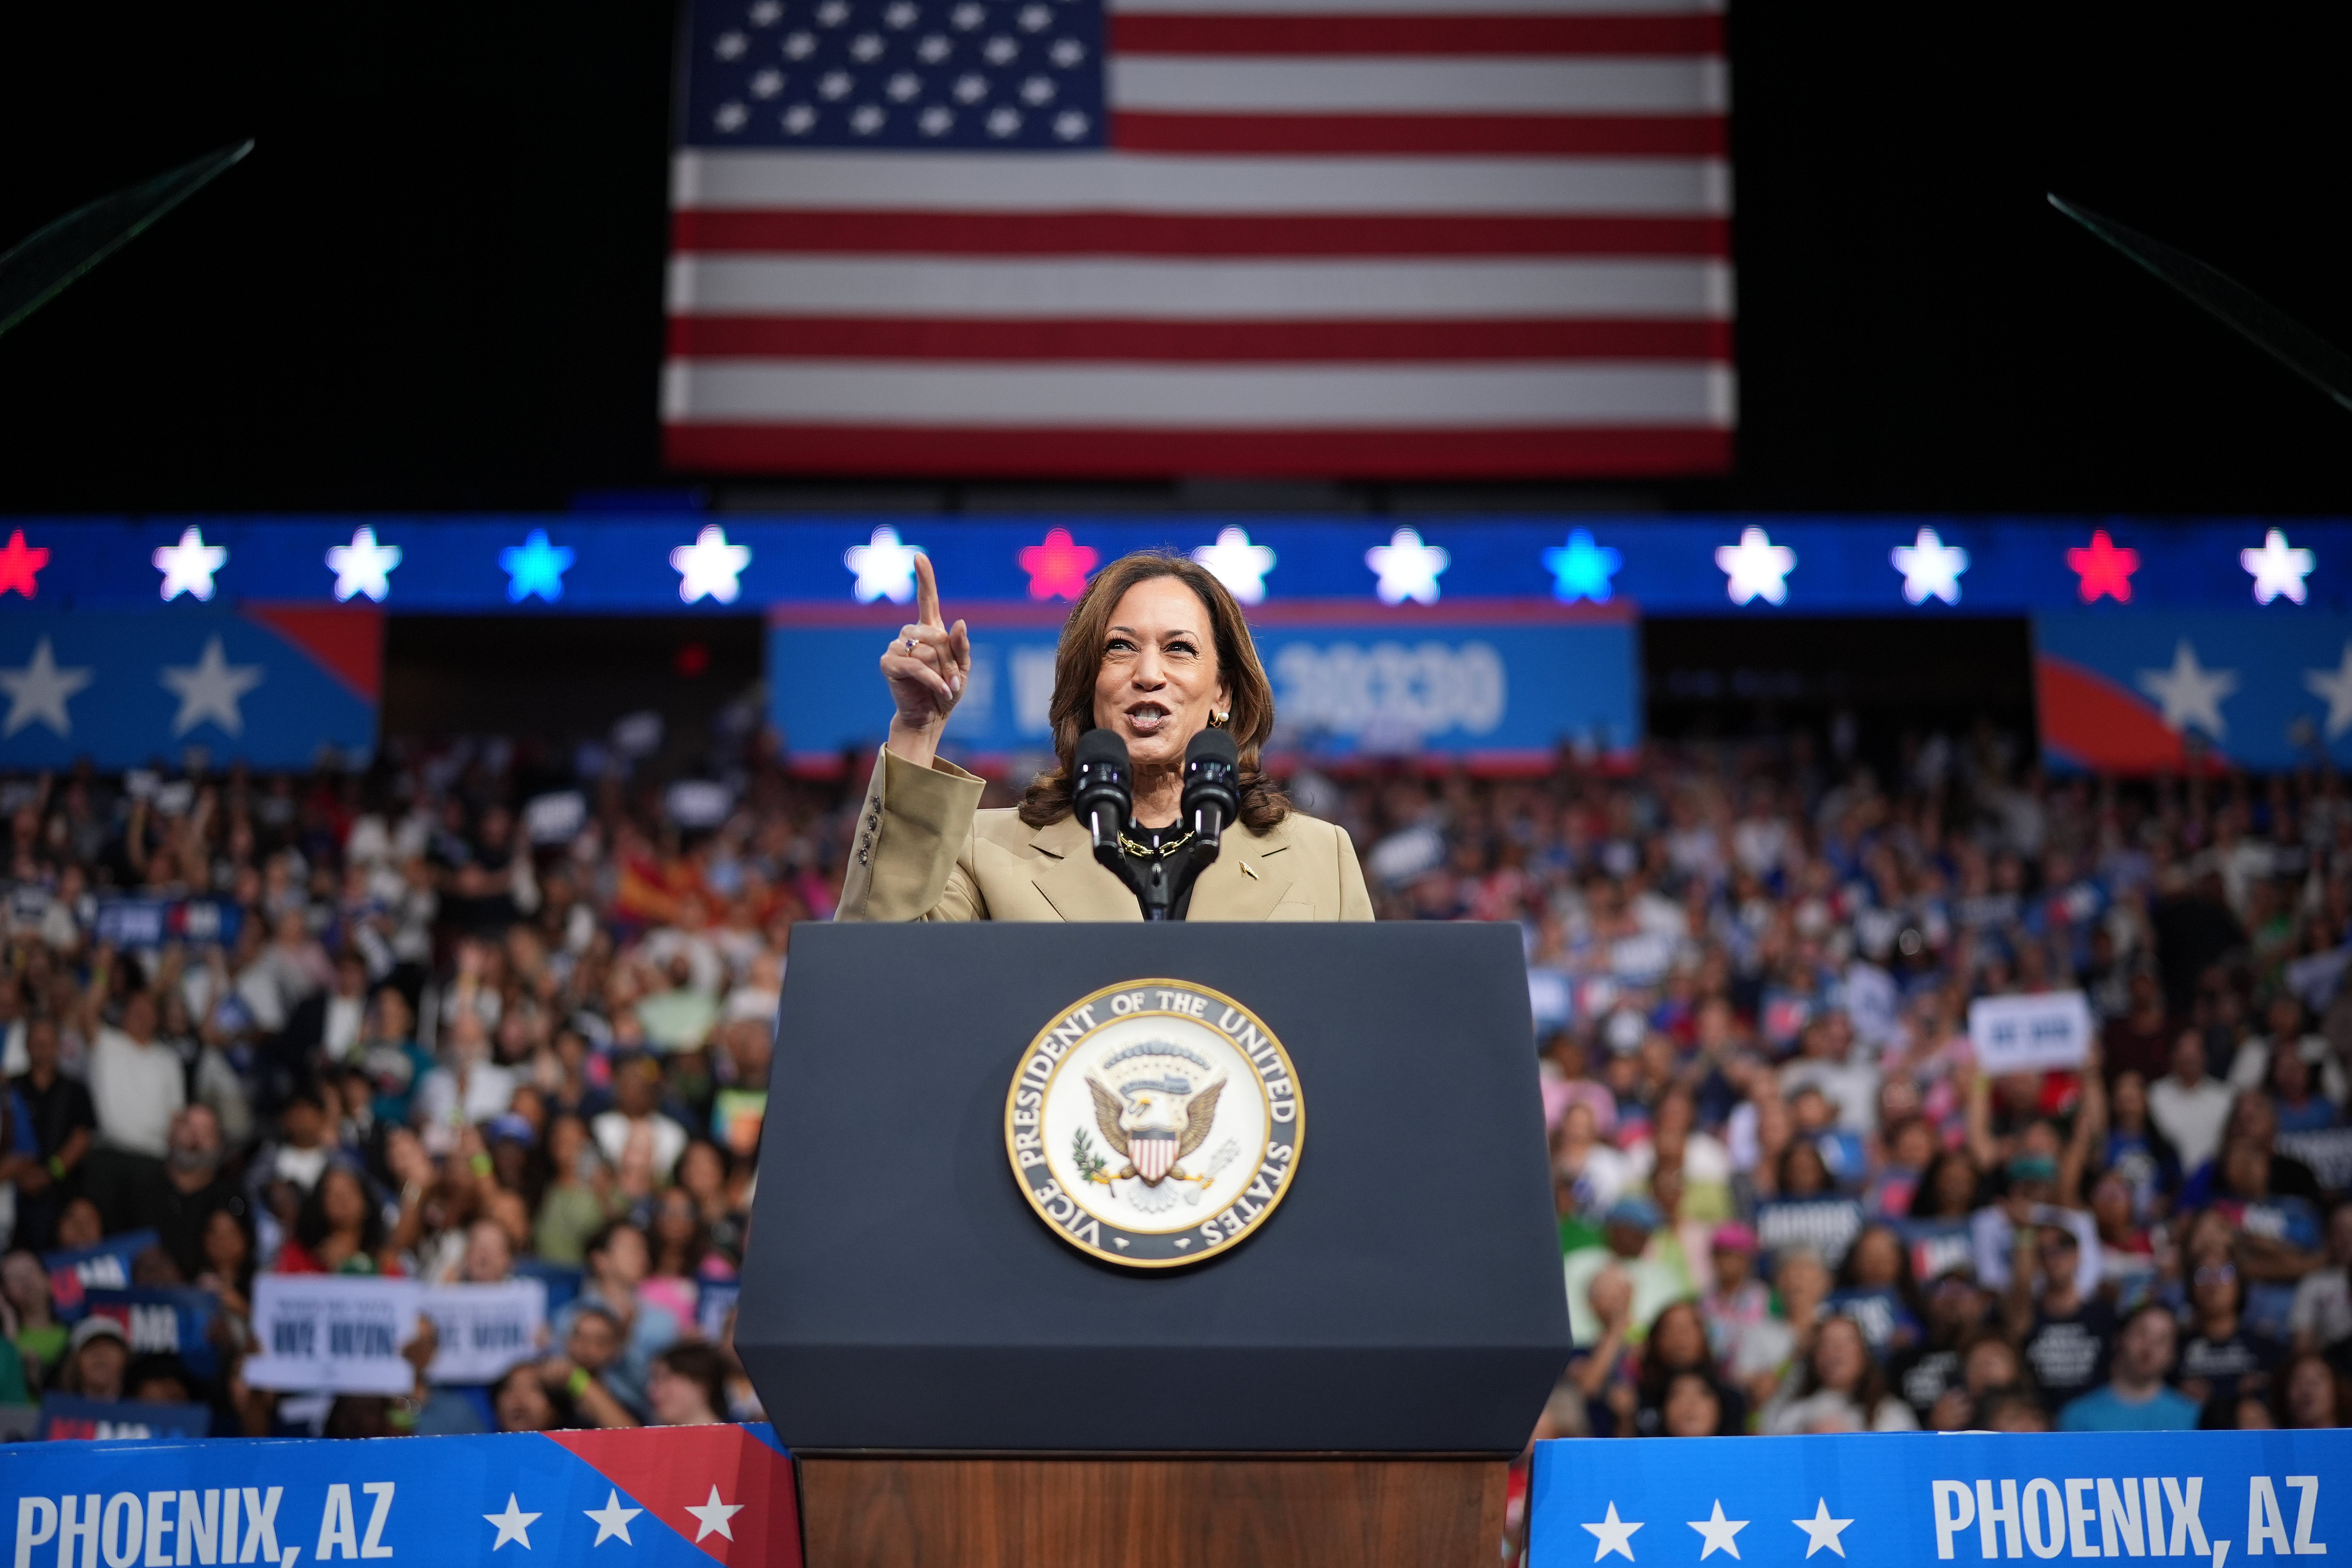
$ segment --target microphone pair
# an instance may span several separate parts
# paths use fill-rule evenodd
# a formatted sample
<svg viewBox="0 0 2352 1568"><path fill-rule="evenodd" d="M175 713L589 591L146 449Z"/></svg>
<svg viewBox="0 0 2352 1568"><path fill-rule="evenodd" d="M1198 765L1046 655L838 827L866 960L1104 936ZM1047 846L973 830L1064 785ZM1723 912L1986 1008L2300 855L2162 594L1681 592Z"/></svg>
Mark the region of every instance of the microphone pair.
<svg viewBox="0 0 2352 1568"><path fill-rule="evenodd" d="M1115 731L1097 727L1082 734L1074 751L1074 807L1097 849L1116 848L1118 837L1132 816L1134 773L1127 745ZM1210 851L1220 847L1222 831L1239 815L1238 750L1231 733L1223 729L1203 729L1186 745L1181 811L1201 844Z"/></svg>

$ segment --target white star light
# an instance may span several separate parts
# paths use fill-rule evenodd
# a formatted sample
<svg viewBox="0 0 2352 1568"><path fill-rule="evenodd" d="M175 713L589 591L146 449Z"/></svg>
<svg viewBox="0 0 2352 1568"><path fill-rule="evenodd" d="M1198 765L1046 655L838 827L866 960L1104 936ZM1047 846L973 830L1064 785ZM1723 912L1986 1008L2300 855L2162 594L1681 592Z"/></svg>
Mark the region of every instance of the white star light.
<svg viewBox="0 0 2352 1568"><path fill-rule="evenodd" d="M1818 1500L1816 1515L1812 1519L1791 1521L1797 1527L1807 1533L1810 1540L1805 1556L1809 1559L1823 1547L1829 1549L1842 1558L1846 1556L1839 1538L1843 1530L1853 1522L1851 1519L1842 1520L1832 1519L1829 1514L1824 1498Z"/></svg>
<svg viewBox="0 0 2352 1568"><path fill-rule="evenodd" d="M1932 596L1948 605L1958 605L1962 595L1958 577L1969 569L1969 556L1963 547L1945 545L1934 529L1919 528L1914 544L1895 547L1891 552L1892 565L1904 575L1903 592L1907 602L1917 606Z"/></svg>
<svg viewBox="0 0 2352 1568"><path fill-rule="evenodd" d="M1750 1521L1727 1520L1719 1500L1717 1499L1709 1520L1687 1521L1688 1527L1700 1533L1704 1542L1701 1557L1702 1562L1720 1549L1737 1560L1741 1557L1734 1537Z"/></svg>
<svg viewBox="0 0 2352 1568"><path fill-rule="evenodd" d="M743 1510L745 1505L732 1505L720 1502L719 1489L714 1484L710 1489L707 1503L703 1505L687 1505L684 1510L700 1521L700 1527L695 1539L698 1543L715 1532L732 1542L734 1539L730 1522L734 1515Z"/></svg>
<svg viewBox="0 0 2352 1568"><path fill-rule="evenodd" d="M734 603L740 593L738 576L749 564L752 555L750 548L728 543L722 526L713 524L703 527L693 544L674 548L669 556L670 564L680 575L679 595L682 602L692 605L707 595L721 605Z"/></svg>
<svg viewBox="0 0 2352 1568"><path fill-rule="evenodd" d="M2352 640L2344 645L2339 666L2334 669L2305 669L2304 679L2305 689L2327 702L2329 710L2325 724L2326 740L2332 742L2352 727ZM12 710L10 724L12 732L15 721Z"/></svg>
<svg viewBox="0 0 2352 1568"><path fill-rule="evenodd" d="M244 695L264 681L265 672L261 665L233 666L226 663L221 638L215 635L207 640L197 665L187 667L160 667L161 683L181 699L172 732L175 738L184 735L199 724L210 720L232 736L242 734L242 720L239 703Z"/></svg>
<svg viewBox="0 0 2352 1568"><path fill-rule="evenodd" d="M63 738L72 734L67 700L92 682L92 670L87 667L61 668L55 663L51 640L45 635L37 639L29 662L20 669L0 668L0 689L9 697L10 706L4 723L0 723L0 739L13 736L28 725L39 721Z"/></svg>
<svg viewBox="0 0 2352 1568"><path fill-rule="evenodd" d="M1606 1553L1616 1552L1630 1562L1634 1560L1630 1548L1630 1535L1644 1526L1640 1522L1624 1522L1620 1520L1612 1500L1608 1503L1604 1521L1583 1523L1580 1526L1594 1536L1597 1542L1593 1560L1597 1563Z"/></svg>
<svg viewBox="0 0 2352 1568"><path fill-rule="evenodd" d="M853 590L858 602L865 605L882 597L900 605L913 601L917 591L915 560L923 552L919 547L902 542L895 528L881 525L873 531L868 543L850 547L844 554L845 566L857 577Z"/></svg>
<svg viewBox="0 0 2352 1568"><path fill-rule="evenodd" d="M160 595L166 603L184 591L200 601L209 601L215 592L214 574L224 567L229 555L225 547L205 545L198 527L187 527L177 544L157 548L150 557L154 567L163 574Z"/></svg>
<svg viewBox="0 0 2352 1568"><path fill-rule="evenodd" d="M2263 548L2241 551L2240 559L2242 568L2253 577L2252 595L2258 604L2266 605L2281 595L2300 605L2306 599L2305 578L2315 569L2315 552L2306 548L2291 548L2282 530L2268 530Z"/></svg>
<svg viewBox="0 0 2352 1568"><path fill-rule="evenodd" d="M1772 544L1764 528L1751 526L1744 529L1737 545L1718 547L1713 555L1717 567L1727 574L1727 593L1732 603L1744 605L1759 596L1778 606L1788 597L1785 579L1797 564L1796 553L1789 547Z"/></svg>
<svg viewBox="0 0 2352 1568"><path fill-rule="evenodd" d="M586 1517L598 1525L598 1533L592 1546L601 1546L606 1540L617 1537L625 1544L634 1545L628 1528L628 1521L645 1511L640 1508L624 1508L619 1504L616 1489L608 1488L608 1500L603 1509L583 1510Z"/></svg>
<svg viewBox="0 0 2352 1568"><path fill-rule="evenodd" d="M494 1552L510 1541L518 1542L527 1551L531 1549L527 1531L528 1526L542 1516L537 1512L520 1511L515 1494L511 1492L503 1514L487 1514L482 1517L496 1527L498 1532L492 1549Z"/></svg>
<svg viewBox="0 0 2352 1568"><path fill-rule="evenodd" d="M1377 594L1383 603L1395 606L1409 599L1423 605L1436 605L1441 592L1437 578L1450 564L1450 553L1441 547L1424 543L1413 529L1398 529L1388 544L1371 547L1366 553L1367 565L1378 574Z"/></svg>
<svg viewBox="0 0 2352 1568"><path fill-rule="evenodd" d="M2170 668L2137 670L2135 684L2161 705L2163 723L2178 732L2193 724L2216 741L2226 737L2226 723L2221 711L2221 702L2237 690L2240 679L2234 670L2204 668L2189 639L2179 639Z"/></svg>
<svg viewBox="0 0 2352 1568"><path fill-rule="evenodd" d="M379 604L389 595L389 573L400 563L403 552L399 547L379 544L371 526L357 528L349 544L331 547L326 552L326 565L335 573L334 597L344 603L360 594Z"/></svg>
<svg viewBox="0 0 2352 1568"><path fill-rule="evenodd" d="M1271 547L1251 543L1245 530L1238 526L1222 529L1214 543L1193 549L1192 559L1209 572L1244 605L1255 605L1264 600L1265 590L1263 579L1276 565L1276 554Z"/></svg>

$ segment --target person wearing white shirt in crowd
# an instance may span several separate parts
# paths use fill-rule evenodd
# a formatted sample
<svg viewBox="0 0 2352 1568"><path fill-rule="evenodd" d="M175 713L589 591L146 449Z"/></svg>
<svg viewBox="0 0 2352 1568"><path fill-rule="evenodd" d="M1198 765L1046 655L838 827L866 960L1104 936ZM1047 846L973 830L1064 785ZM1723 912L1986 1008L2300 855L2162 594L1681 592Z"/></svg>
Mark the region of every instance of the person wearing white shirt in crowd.
<svg viewBox="0 0 2352 1568"><path fill-rule="evenodd" d="M2293 994L2282 993L2271 1002L2266 1016L2270 1034L2251 1037L2238 1047L2228 1069L2228 1085L2238 1091L2262 1089L2270 1073L2274 1047L2281 1042L2291 1042L2303 1061L2313 1068L2320 1093L2341 1109L2347 1100L2347 1079L2343 1064L2335 1056L2325 1035L2305 1031L2303 1007Z"/></svg>
<svg viewBox="0 0 2352 1568"><path fill-rule="evenodd" d="M185 1103L184 1072L179 1053L157 1038L158 1010L152 994L142 989L131 993L124 1002L120 1026L101 1027L92 1050L89 1082L98 1129L97 1146L85 1164L85 1188L111 1229L128 1215L137 1192L160 1180L173 1119Z"/></svg>
<svg viewBox="0 0 2352 1568"><path fill-rule="evenodd" d="M2205 1047L2199 1031L2184 1031L2175 1044L2172 1058L2172 1071L2147 1087L2149 1118L2173 1144L2184 1172L2192 1172L2210 1161L2219 1150L2235 1092L2226 1084L2207 1076Z"/></svg>
<svg viewBox="0 0 2352 1568"><path fill-rule="evenodd" d="M608 1163L619 1168L629 1147L633 1133L644 1132L650 1140L651 1173L657 1182L667 1182L689 1140L685 1128L657 1110L661 1074L656 1062L641 1057L624 1062L614 1073L615 1108L594 1117L590 1131Z"/></svg>
<svg viewBox="0 0 2352 1568"><path fill-rule="evenodd" d="M488 1032L478 1013L469 1009L461 1012L449 1023L446 1062L426 1073L418 1089L416 1120L420 1128L453 1131L461 1125L478 1124L505 1112L510 1105L517 1082L512 1072L491 1060Z"/></svg>

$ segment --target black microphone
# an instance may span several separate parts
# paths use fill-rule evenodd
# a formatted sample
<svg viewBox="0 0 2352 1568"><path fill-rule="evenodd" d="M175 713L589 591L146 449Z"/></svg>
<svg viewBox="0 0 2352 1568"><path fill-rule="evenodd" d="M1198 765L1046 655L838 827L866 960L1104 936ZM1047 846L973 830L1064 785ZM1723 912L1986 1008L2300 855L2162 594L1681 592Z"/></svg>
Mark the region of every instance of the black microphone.
<svg viewBox="0 0 2352 1568"><path fill-rule="evenodd" d="M1181 809L1204 848L1214 850L1220 847L1222 829L1236 818L1240 807L1237 747L1229 731L1207 728L1195 735L1186 747Z"/></svg>
<svg viewBox="0 0 2352 1568"><path fill-rule="evenodd" d="M1118 838L1132 812L1132 773L1127 744L1114 731L1097 727L1081 734L1073 752L1073 806L1079 820L1087 826L1094 849L1117 851Z"/></svg>

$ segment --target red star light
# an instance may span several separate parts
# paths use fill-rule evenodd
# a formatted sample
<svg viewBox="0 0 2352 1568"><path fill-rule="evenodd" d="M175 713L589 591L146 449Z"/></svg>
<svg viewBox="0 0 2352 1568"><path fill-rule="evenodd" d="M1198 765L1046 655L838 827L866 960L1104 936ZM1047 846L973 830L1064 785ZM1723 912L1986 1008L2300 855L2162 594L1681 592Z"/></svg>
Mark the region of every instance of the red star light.
<svg viewBox="0 0 2352 1568"><path fill-rule="evenodd" d="M11 534L5 547L0 547L0 596L13 590L29 599L37 595L36 574L47 564L51 552L47 547L28 547L21 529Z"/></svg>
<svg viewBox="0 0 2352 1568"><path fill-rule="evenodd" d="M1058 598L1074 601L1085 592L1087 575L1100 559L1095 548L1076 544L1066 529L1052 529L1041 544L1026 547L1018 552L1018 564L1030 576L1029 595L1039 601Z"/></svg>
<svg viewBox="0 0 2352 1568"><path fill-rule="evenodd" d="M2084 604L2092 603L2105 594L2123 604L2131 600L2130 577L2140 563L2136 550L2115 545L2105 529L2093 533L2089 547L2070 549L2065 557L2069 569L2079 574L2079 595Z"/></svg>

